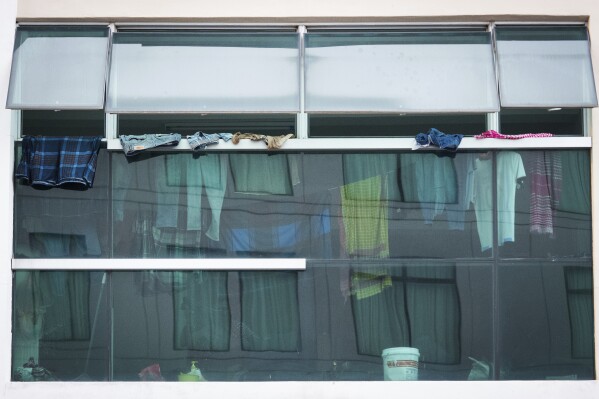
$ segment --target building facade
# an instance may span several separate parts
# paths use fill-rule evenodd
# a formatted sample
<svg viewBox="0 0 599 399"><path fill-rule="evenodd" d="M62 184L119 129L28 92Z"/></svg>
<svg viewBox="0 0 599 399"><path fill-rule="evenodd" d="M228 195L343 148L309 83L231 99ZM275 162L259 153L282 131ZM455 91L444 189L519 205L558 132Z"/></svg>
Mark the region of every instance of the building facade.
<svg viewBox="0 0 599 399"><path fill-rule="evenodd" d="M8 99L0 114L4 142L1 211L7 227L1 233L0 311L3 397L116 397L173 395L291 397L359 397L394 394L427 397L441 393L450 397L597 397L597 275L594 264L598 176L592 140L597 135L598 7L594 2L457 2L450 7L440 1L310 2L147 2L6 0L0 7L0 91ZM84 146L99 146L94 176L70 184L28 176L23 154L33 153L39 136L48 142L81 136ZM160 134L157 140L178 142L158 150L148 140L146 134ZM415 134L422 132L430 147L415 149ZM389 350L408 347L412 356L389 354ZM197 378L196 364L205 383L180 384ZM197 140L217 141L194 151ZM536 133L513 141L514 134Z"/></svg>

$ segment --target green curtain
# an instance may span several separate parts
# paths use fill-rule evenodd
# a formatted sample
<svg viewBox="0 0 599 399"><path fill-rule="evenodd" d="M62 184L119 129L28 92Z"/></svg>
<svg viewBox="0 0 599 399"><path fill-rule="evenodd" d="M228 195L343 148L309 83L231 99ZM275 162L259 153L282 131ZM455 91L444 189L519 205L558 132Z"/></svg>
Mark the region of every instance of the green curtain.
<svg viewBox="0 0 599 399"><path fill-rule="evenodd" d="M249 351L300 351L300 326L297 284L297 273L285 271L263 271L251 272L240 272L241 286L241 299L242 321L241 326L242 348Z"/></svg>
<svg viewBox="0 0 599 399"><path fill-rule="evenodd" d="M565 274L568 306L570 319L572 350L572 358L593 358L594 350L594 335L593 299L592 290L593 286L592 269L589 267L565 267Z"/></svg>
<svg viewBox="0 0 599 399"><path fill-rule="evenodd" d="M287 154L236 154L230 157L230 164L236 192L261 195L293 195L292 181Z"/></svg>
<svg viewBox="0 0 599 399"><path fill-rule="evenodd" d="M230 311L227 292L227 272L209 271L191 271L187 272L173 272L174 314L175 336L175 348L180 349L212 351L225 351L229 349L230 335Z"/></svg>

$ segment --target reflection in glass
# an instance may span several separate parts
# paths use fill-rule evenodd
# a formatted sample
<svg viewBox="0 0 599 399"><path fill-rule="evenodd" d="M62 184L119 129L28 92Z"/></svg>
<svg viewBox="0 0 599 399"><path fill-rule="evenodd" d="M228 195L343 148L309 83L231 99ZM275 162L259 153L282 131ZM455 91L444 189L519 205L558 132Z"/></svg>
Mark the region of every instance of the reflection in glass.
<svg viewBox="0 0 599 399"><path fill-rule="evenodd" d="M106 334L107 318L107 287L106 273L97 272L37 271L17 271L14 276L13 335L12 368L14 381L103 380L107 378L108 360L107 351L109 338Z"/></svg>
<svg viewBox="0 0 599 399"><path fill-rule="evenodd" d="M241 282L241 338L243 350L254 351L300 351L300 345L299 304L298 303L296 274L292 272L240 272Z"/></svg>
<svg viewBox="0 0 599 399"><path fill-rule="evenodd" d="M559 256L589 257L591 253L590 156L587 150L559 150L460 152L450 155L432 152L322 153L229 153L213 152L206 154L147 152L131 158L101 150L94 188L86 191L59 190L38 190L19 184L15 186L15 257L50 258L111 257L119 258L296 257L315 259L390 259L433 258L456 259L490 257L495 244L501 258L545 258Z"/></svg>
<svg viewBox="0 0 599 399"><path fill-rule="evenodd" d="M324 380L383 380L381 349L403 345L420 349L421 379L468 379L472 366L469 356L487 362L492 360L492 335L491 266L482 264L461 265L432 263L422 264L409 262L401 265L378 260L377 264L365 263L340 264L336 263L310 264L305 272L270 271L210 272L113 272L114 318L114 380L139 380L141 371L152 366L160 371L160 379L175 381L180 372L188 372L192 360L196 360L207 381Z"/></svg>
<svg viewBox="0 0 599 399"><path fill-rule="evenodd" d="M593 319L590 302L590 289L592 282L591 263L581 263L569 261L568 263L534 263L530 262L508 263L499 266L499 297L500 315L498 329L500 336L500 379L592 379L594 375L594 364L592 354L592 329Z"/></svg>
<svg viewBox="0 0 599 399"><path fill-rule="evenodd" d="M419 349L421 362L444 364L459 364L461 354L459 333L461 324L459 297L455 277L455 266L428 267L384 268L371 265L367 267L354 268L351 273L351 291L359 353L376 356L380 355L385 348L398 347L414 347Z"/></svg>
<svg viewBox="0 0 599 399"><path fill-rule="evenodd" d="M588 151L561 150L559 151L519 151L526 176L516 184L513 210L515 223L513 240L505 243L499 249L500 256L508 258L566 256L589 257L591 253L590 175L590 160Z"/></svg>
<svg viewBox="0 0 599 399"><path fill-rule="evenodd" d="M572 334L572 358L581 358L592 359L594 355L593 351L594 347L593 330L593 302L592 287L593 283L592 274L592 269L589 267L579 267L572 266L564 268L566 283L567 297L570 320L570 326Z"/></svg>
<svg viewBox="0 0 599 399"><path fill-rule="evenodd" d="M39 190L20 183L15 184L14 250L14 256L18 258L88 258L109 257L109 227L109 156L106 150L100 150L93 188L83 191L60 189Z"/></svg>

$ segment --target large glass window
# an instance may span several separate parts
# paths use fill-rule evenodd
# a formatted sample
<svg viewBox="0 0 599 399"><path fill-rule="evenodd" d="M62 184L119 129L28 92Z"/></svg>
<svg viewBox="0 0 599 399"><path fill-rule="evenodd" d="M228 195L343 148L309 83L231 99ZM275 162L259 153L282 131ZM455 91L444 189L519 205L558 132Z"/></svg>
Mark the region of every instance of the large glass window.
<svg viewBox="0 0 599 399"><path fill-rule="evenodd" d="M305 34L288 31L120 31L109 37L107 28L18 28L8 106L21 109L20 136L105 136L110 142L99 151L93 187L39 190L16 180L14 205L12 378L16 381L320 381L409 379L396 369L407 366L412 380L593 379L595 370L589 149L552 149L563 137L536 148L506 142L469 140L457 153L407 149L408 138L434 127L448 133L475 135L496 125L505 134L542 133L581 137L587 128L582 107L597 105L585 27L500 27L491 32L469 29L369 31L311 30ZM160 133L198 133L309 134L280 151L231 142L195 152L170 148L151 149L129 157L118 151L115 136ZM98 70L101 44L113 47L105 111L120 115L102 117L106 59ZM492 44L493 32L496 36L502 107L499 115L499 102ZM45 50L52 53L48 72L31 67ZM31 86L42 82L38 103ZM307 268L285 269L291 260ZM522 69L544 71L528 78ZM21 156L16 142L15 161Z"/></svg>
<svg viewBox="0 0 599 399"><path fill-rule="evenodd" d="M15 257L43 258L113 257L117 258L294 257L316 259L455 258L490 257L495 253L512 258L585 257L591 254L590 184L588 152L583 150L461 152L448 156L431 152L324 153L306 152L236 153L214 152L198 154L186 153L150 152L127 158L121 153L101 150L94 187L86 191L52 190L41 191L22 184L16 185L15 228ZM434 245L422 246L432 236L436 237Z"/></svg>
<svg viewBox="0 0 599 399"><path fill-rule="evenodd" d="M109 323L109 301L108 274L104 272L52 270L54 271L19 271L14 273L13 284L12 377L13 381L103 381L108 379L109 350L110 346Z"/></svg>
<svg viewBox="0 0 599 399"><path fill-rule="evenodd" d="M380 357L385 349L407 347L418 349L418 380L594 378L593 341L589 154L587 150L508 151L442 153L409 151L360 153L318 152L231 153L212 151L204 154L152 152L128 159L123 154L103 152L98 165L108 182L81 193L64 190L37 191L27 186L17 186L15 257L65 257L170 258L171 270L108 271L106 286L101 272L15 271L13 372L16 380L29 379L25 365L29 358L57 379L162 380L174 381L187 378L194 360L207 381L324 380L384 380L388 360ZM269 258L308 257L307 270L179 271L176 258L196 258L199 270L207 257L263 258L266 265L277 261ZM73 212L88 207L113 211L108 219L84 212L55 220L61 209ZM109 288L113 315L108 321L101 312ZM110 342L108 357L97 345Z"/></svg>

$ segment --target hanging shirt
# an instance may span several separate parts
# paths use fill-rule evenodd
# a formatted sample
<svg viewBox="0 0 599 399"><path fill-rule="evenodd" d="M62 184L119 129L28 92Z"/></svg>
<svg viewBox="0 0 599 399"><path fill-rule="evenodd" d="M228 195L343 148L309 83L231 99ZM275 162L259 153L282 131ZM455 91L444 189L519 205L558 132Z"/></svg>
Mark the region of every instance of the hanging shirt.
<svg viewBox="0 0 599 399"><path fill-rule="evenodd" d="M99 149L100 149L101 137L43 137L24 136L22 143L22 156L15 173L16 178L35 188L49 188L53 187L70 188L85 190L93 186Z"/></svg>
<svg viewBox="0 0 599 399"><path fill-rule="evenodd" d="M553 238L554 230L553 221L554 215L554 211L558 205L561 193L562 169L561 156L559 152L551 151L535 151L528 156L528 169L530 173L530 185L531 189L530 200L530 232L538 234L548 234Z"/></svg>
<svg viewBox="0 0 599 399"><path fill-rule="evenodd" d="M513 242L515 233L515 196L518 180L526 176L521 156L517 152L508 151L498 153L496 157L497 169L497 199L498 245L500 246L507 242ZM491 249L493 245L493 164L491 159L478 158L475 162L473 200L477 221L477 225L482 251Z"/></svg>
<svg viewBox="0 0 599 399"><path fill-rule="evenodd" d="M441 157L432 153L423 153L417 154L400 154L400 183L404 202L416 202L420 204L423 218L425 224L432 224L434 218L444 212L446 205L457 203L458 188L454 164L452 159L448 157Z"/></svg>

